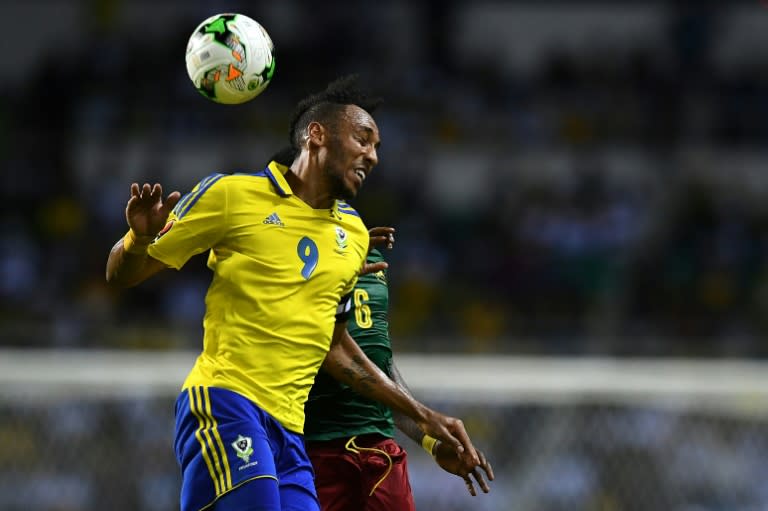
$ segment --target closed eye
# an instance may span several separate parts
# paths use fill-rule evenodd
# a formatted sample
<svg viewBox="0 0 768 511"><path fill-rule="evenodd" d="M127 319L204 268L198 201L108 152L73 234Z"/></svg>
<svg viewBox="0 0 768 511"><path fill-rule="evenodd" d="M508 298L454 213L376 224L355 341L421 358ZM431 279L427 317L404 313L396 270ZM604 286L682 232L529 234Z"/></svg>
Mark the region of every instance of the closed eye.
<svg viewBox="0 0 768 511"><path fill-rule="evenodd" d="M371 144L371 137L374 136L374 130L369 127L362 127L363 133L365 134L360 134L356 135L356 138L363 146ZM381 145L380 140L373 145L374 149L378 150Z"/></svg>

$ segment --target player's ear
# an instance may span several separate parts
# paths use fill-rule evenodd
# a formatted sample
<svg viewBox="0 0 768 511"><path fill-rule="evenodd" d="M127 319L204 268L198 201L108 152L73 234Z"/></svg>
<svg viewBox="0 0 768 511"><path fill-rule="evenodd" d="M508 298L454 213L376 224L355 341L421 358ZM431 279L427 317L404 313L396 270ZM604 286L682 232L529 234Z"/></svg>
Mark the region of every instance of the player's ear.
<svg viewBox="0 0 768 511"><path fill-rule="evenodd" d="M307 129L307 141L309 144L313 144L317 146L321 146L325 145L327 135L325 127L320 123L316 121L313 121L308 124Z"/></svg>

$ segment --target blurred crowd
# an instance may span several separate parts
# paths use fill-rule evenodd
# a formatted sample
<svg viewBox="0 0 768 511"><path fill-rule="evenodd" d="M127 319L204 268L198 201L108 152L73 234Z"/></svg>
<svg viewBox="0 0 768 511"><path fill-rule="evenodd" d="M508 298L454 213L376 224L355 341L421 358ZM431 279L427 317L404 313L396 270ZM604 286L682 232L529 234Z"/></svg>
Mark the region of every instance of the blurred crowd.
<svg viewBox="0 0 768 511"><path fill-rule="evenodd" d="M327 2L319 11L298 0L256 5L208 1L148 3L111 1L7 3L2 8L6 20L56 4L60 17L41 22L59 26L60 39L52 38L17 65L5 66L0 93L0 203L0 337L3 345L197 348L208 272L201 255L179 274L170 273L131 291L116 292L105 285L104 268L109 248L127 230L123 214L131 180L157 182L184 192L209 173L261 169L269 155L287 142L287 121L294 102L340 75L355 71L386 101L376 115L383 136L379 165L354 204L369 226L390 224L398 229L395 249L389 253L393 335L397 349L564 354L763 356L768 350L762 339L768 329L768 173L768 151L768 77L764 63L768 10L759 2L542 2ZM277 70L272 84L258 99L238 107L217 106L198 95L187 80L183 56L187 37L197 23L214 12L239 10L264 23L277 46Z"/></svg>

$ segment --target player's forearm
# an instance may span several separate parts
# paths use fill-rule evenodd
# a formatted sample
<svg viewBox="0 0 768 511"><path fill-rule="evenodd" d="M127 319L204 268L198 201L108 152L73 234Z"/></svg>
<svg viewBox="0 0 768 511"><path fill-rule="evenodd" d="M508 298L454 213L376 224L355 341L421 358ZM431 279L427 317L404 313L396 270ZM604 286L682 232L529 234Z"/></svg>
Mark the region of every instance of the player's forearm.
<svg viewBox="0 0 768 511"><path fill-rule="evenodd" d="M124 239L120 239L113 247L108 258L106 268L106 279L108 283L120 287L130 287L138 284L158 270L152 268L154 260L148 256L146 250L137 250L130 252L126 251L124 245Z"/></svg>
<svg viewBox="0 0 768 511"><path fill-rule="evenodd" d="M412 419L417 423L425 421L428 414L428 408L413 398L406 390L391 379L369 359L343 328L343 332L334 332L334 341L323 365L323 369L339 381L349 386L358 393L363 396L382 403Z"/></svg>
<svg viewBox="0 0 768 511"><path fill-rule="evenodd" d="M396 410L393 410L393 417L396 427L407 436L420 445L424 437L424 433L418 426L415 421L406 415ZM399 370L392 360L389 368L392 379L403 389L410 394L411 394L410 390L403 378Z"/></svg>

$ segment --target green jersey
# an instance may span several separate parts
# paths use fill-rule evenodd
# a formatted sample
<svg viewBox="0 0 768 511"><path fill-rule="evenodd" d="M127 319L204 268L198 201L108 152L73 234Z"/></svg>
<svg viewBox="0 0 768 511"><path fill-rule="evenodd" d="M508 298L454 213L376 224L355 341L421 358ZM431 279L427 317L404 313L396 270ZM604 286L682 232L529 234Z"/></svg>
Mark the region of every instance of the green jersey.
<svg viewBox="0 0 768 511"><path fill-rule="evenodd" d="M321 370L317 375L305 407L305 417L304 433L306 440L324 441L371 433L378 433L390 438L394 436L394 424L391 412L388 407L363 397ZM390 368L392 356L388 322L388 289L385 271L361 276L353 292L354 312L347 325L350 334L369 358L391 378ZM382 253L372 249L367 258L368 264L383 261Z"/></svg>

